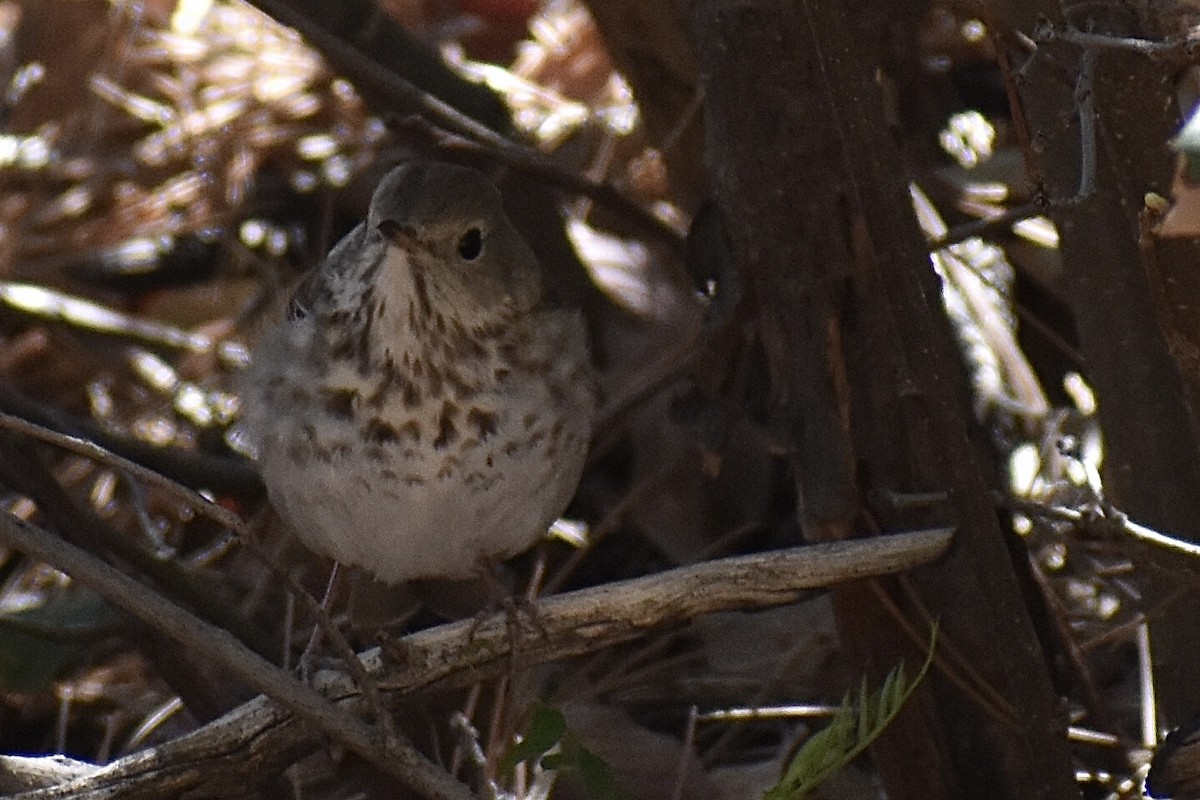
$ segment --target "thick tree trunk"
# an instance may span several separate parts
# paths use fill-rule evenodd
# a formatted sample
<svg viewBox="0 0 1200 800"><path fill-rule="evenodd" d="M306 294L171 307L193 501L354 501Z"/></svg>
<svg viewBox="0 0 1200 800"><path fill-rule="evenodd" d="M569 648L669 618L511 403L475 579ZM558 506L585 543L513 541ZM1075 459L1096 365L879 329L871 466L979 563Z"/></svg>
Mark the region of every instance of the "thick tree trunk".
<svg viewBox="0 0 1200 800"><path fill-rule="evenodd" d="M1015 80L1034 158L1033 175L1041 182L1060 233L1065 283L1070 294L1089 380L1096 391L1106 450L1104 481L1108 499L1138 522L1200 542L1200 439L1195 411L1200 390L1200 288L1196 270L1200 249L1195 242L1158 242L1142 238L1138 220L1145 192L1169 193L1173 158L1164 144L1178 127L1173 68L1118 49L1089 50L1064 42L1042 42L1035 56L1013 43L1008 58L1021 75ZM1200 713L1200 695L1195 677L1200 659L1200 598L1195 591L1179 592L1194 564L1166 551L1141 548L1138 575L1145 595L1142 609L1149 613L1159 707L1172 725ZM1062 31L1066 25L1095 34L1156 38L1161 33L1152 18L1138 16L1129 4L1114 2L1060 4L1041 0L1015 0L993 6L1003 17L990 23L1010 43L1015 30L1031 35L1047 21Z"/></svg>
<svg viewBox="0 0 1200 800"><path fill-rule="evenodd" d="M876 680L899 660L917 658L931 619L940 619L943 661L873 750L890 798L1064 798L1076 794L1065 738L1066 723L1031 623L1018 574L1025 554L1011 551L988 495L989 482L972 440L964 379L934 274L913 217L901 163L887 128L873 64L838 0L703 0L694 7L694 29L706 86L707 161L713 190L729 228L734 251L756 302L771 373L776 422L790 433L803 529L812 538L835 538L871 528L895 530L939 520L959 526L954 552L939 565L921 570L905 582L846 588L835 593L841 634ZM942 506L915 511L875 500L901 492L946 491ZM858 498L870 499L869 518Z"/></svg>

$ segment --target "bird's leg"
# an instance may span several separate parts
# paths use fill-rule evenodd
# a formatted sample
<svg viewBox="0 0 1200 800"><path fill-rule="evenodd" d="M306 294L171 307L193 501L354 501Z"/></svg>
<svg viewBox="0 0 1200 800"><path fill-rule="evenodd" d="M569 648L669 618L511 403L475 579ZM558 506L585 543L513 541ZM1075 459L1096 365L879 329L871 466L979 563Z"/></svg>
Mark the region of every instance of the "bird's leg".
<svg viewBox="0 0 1200 800"><path fill-rule="evenodd" d="M475 616L469 634L473 638L479 626L487 616L499 610L504 610L509 637L510 652L515 655L523 627L538 633L544 638L548 637L548 632L538 617L537 610L533 602L537 587L541 585L541 575L544 570L543 562L539 560L539 568L531 580L527 592L517 593L503 577L503 565L489 558L481 561L477 572L480 582L490 599L488 606ZM526 623L522 626L522 617Z"/></svg>
<svg viewBox="0 0 1200 800"><path fill-rule="evenodd" d="M299 673L303 681L308 682L311 676L313 662L322 642L322 632L324 625L318 622L314 626L308 642L302 654L298 665ZM337 588L340 570L338 562L335 561L331 570L324 595L316 613L323 615L325 624L332 625L329 615L329 608Z"/></svg>

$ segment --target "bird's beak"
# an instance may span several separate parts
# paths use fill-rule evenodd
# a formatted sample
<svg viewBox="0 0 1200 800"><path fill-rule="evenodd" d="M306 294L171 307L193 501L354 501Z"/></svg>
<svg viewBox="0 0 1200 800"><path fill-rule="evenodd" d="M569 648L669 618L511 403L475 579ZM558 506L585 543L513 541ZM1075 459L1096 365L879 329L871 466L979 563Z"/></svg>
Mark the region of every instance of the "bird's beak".
<svg viewBox="0 0 1200 800"><path fill-rule="evenodd" d="M392 245L406 252L411 252L418 248L419 243L416 228L412 225L389 220L383 220L378 224L377 228L386 240Z"/></svg>

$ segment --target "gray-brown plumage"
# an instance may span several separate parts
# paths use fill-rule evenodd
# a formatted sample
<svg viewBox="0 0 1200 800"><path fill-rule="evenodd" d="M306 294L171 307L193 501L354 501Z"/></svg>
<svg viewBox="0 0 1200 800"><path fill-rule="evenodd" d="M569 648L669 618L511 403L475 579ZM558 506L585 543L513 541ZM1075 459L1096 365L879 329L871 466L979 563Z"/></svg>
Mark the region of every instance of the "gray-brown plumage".
<svg viewBox="0 0 1200 800"><path fill-rule="evenodd" d="M296 291L286 318L266 333L257 348L244 392L245 420L273 504L310 548L393 583L419 578L467 578L486 560L502 559L531 547L566 506L577 487L591 430L596 398L583 323L578 312L546 305L537 260L504 214L497 189L478 171L440 163L410 162L389 172L374 192L367 220L344 238Z"/></svg>

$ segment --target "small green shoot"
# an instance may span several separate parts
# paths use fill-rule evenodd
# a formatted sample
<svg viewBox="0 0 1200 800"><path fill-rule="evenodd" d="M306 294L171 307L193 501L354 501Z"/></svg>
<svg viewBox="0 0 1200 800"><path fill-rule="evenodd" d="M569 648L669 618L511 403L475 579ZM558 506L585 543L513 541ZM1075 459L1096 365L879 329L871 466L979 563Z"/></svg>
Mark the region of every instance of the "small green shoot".
<svg viewBox="0 0 1200 800"><path fill-rule="evenodd" d="M865 676L860 687L857 703L852 703L849 691L827 727L811 737L796 754L781 780L764 794L764 800L800 800L810 794L824 781L848 764L868 747L892 721L924 677L931 665L937 636L937 625L932 628L927 656L916 678L911 683L906 679L903 663L890 671L878 692L869 694Z"/></svg>
<svg viewBox="0 0 1200 800"><path fill-rule="evenodd" d="M500 772L504 775L511 775L517 764L521 762L539 760L558 744L567 732L566 722L561 712L549 706L539 704L535 708L528 724L521 738L502 759L500 763Z"/></svg>
<svg viewBox="0 0 1200 800"><path fill-rule="evenodd" d="M620 788L610 767L602 758L586 748L568 728L561 712L549 706L538 705L534 710L523 736L500 761L500 773L509 776L520 762L536 762L541 768L579 776L587 800L624 800L628 797Z"/></svg>

